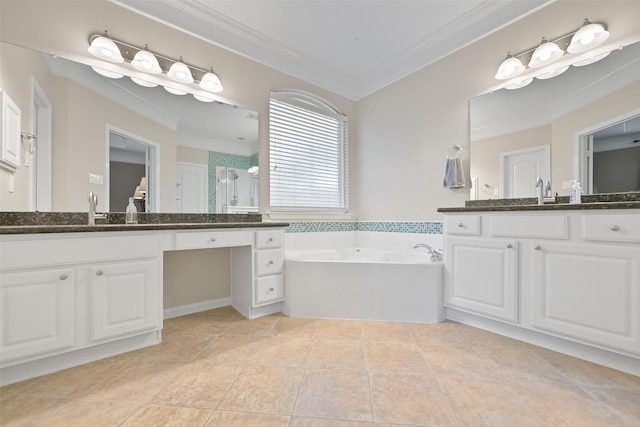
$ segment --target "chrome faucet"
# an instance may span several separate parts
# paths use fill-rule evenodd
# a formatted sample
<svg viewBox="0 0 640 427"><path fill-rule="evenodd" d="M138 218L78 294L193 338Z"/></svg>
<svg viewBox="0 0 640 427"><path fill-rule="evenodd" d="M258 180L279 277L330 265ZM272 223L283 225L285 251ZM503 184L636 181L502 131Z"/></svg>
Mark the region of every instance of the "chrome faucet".
<svg viewBox="0 0 640 427"><path fill-rule="evenodd" d="M545 190L544 187L544 183L541 177L539 177L536 182L535 188L536 186L537 190L537 201L538 205L543 205L544 201L544 194Z"/></svg>
<svg viewBox="0 0 640 427"><path fill-rule="evenodd" d="M439 262L443 260L443 254L442 252L435 249L429 245L423 243L419 243L413 246L414 249L420 248L424 248L428 250L431 256L431 262Z"/></svg>
<svg viewBox="0 0 640 427"><path fill-rule="evenodd" d="M104 213L100 214L96 213L97 206L98 204L98 200L97 196L93 192L89 192L88 199L89 204L88 221L88 225L92 226L95 225L95 219L106 219L108 214Z"/></svg>
<svg viewBox="0 0 640 427"><path fill-rule="evenodd" d="M536 184L537 191L538 205L542 205L545 203L555 203L556 199L553 197L551 189L551 184L549 180L543 182L542 178L538 178Z"/></svg>

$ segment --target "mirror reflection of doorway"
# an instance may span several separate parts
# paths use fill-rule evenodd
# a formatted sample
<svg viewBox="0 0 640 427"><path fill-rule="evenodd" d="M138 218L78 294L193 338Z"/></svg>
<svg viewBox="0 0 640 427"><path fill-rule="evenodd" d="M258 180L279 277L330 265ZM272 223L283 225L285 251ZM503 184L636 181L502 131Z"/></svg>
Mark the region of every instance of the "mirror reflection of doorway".
<svg viewBox="0 0 640 427"><path fill-rule="evenodd" d="M134 197L136 207L139 212L154 212L156 198L153 189L154 180L152 163L155 156L155 146L127 133L110 129L108 133L109 144L108 171L108 189L105 189L108 195L108 200L105 204L105 209L111 212L124 212L129 202L129 198Z"/></svg>
<svg viewBox="0 0 640 427"><path fill-rule="evenodd" d="M515 198L536 197L536 184L538 177L545 181L550 180L550 145L540 146L500 153L501 195L502 198Z"/></svg>

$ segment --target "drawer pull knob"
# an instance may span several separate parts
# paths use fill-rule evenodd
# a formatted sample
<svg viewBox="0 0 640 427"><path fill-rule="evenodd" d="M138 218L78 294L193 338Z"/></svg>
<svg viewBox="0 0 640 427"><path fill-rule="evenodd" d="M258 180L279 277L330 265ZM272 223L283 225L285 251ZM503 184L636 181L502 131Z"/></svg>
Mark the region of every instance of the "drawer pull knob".
<svg viewBox="0 0 640 427"><path fill-rule="evenodd" d="M460 228L464 228L464 224L463 223L459 223L456 225Z"/></svg>
<svg viewBox="0 0 640 427"><path fill-rule="evenodd" d="M514 247L513 246L512 244L507 244L507 246L506 247L510 249Z"/></svg>
<svg viewBox="0 0 640 427"><path fill-rule="evenodd" d="M270 289L269 287L269 292L273 292L274 290L274 289L272 286Z"/></svg>
<svg viewBox="0 0 640 427"><path fill-rule="evenodd" d="M614 232L616 232L620 230L620 227L616 225L614 225L610 227L610 230Z"/></svg>
<svg viewBox="0 0 640 427"><path fill-rule="evenodd" d="M212 237L211 240L212 244L214 242L216 242L216 238L214 237Z"/></svg>
<svg viewBox="0 0 640 427"><path fill-rule="evenodd" d="M269 238L267 241L267 243L269 243L273 242L273 238Z"/></svg>
<svg viewBox="0 0 640 427"><path fill-rule="evenodd" d="M63 273L63 275L62 273L59 277L59 280L66 280L68 277L68 275Z"/></svg>
<svg viewBox="0 0 640 427"><path fill-rule="evenodd" d="M98 270L96 273L97 276L101 276L103 275L103 271L102 270Z"/></svg>
<svg viewBox="0 0 640 427"><path fill-rule="evenodd" d="M538 251L542 249L540 245L537 245L533 248Z"/></svg>
<svg viewBox="0 0 640 427"><path fill-rule="evenodd" d="M268 265L273 265L274 263L273 259L272 261L271 259L268 263Z"/></svg>

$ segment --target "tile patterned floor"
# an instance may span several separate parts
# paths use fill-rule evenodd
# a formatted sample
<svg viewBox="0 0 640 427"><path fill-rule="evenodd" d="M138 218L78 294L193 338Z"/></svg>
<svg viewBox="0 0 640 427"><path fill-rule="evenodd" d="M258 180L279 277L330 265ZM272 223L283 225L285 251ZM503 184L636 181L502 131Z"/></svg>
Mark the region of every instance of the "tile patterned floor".
<svg viewBox="0 0 640 427"><path fill-rule="evenodd" d="M354 427L427 426L431 427L532 426L640 426L640 378L626 374L471 327L453 323L427 325L384 322L294 319L276 315L249 321L228 307L165 321L163 344L0 388L0 426L195 426Z"/></svg>

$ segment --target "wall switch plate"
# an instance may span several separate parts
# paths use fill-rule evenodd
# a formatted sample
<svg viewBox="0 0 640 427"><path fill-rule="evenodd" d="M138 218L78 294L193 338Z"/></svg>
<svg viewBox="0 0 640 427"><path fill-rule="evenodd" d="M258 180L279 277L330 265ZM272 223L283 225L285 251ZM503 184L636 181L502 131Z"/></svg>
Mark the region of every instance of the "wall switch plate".
<svg viewBox="0 0 640 427"><path fill-rule="evenodd" d="M89 173L89 183L92 184L103 184L103 176L101 175Z"/></svg>
<svg viewBox="0 0 640 427"><path fill-rule="evenodd" d="M495 196L499 196L499 189L493 189L493 195Z"/></svg>
<svg viewBox="0 0 640 427"><path fill-rule="evenodd" d="M9 175L8 190L9 193L14 193L15 189L15 175L14 173L10 173Z"/></svg>
<svg viewBox="0 0 640 427"><path fill-rule="evenodd" d="M571 189L574 181L572 180L562 181L562 189Z"/></svg>

